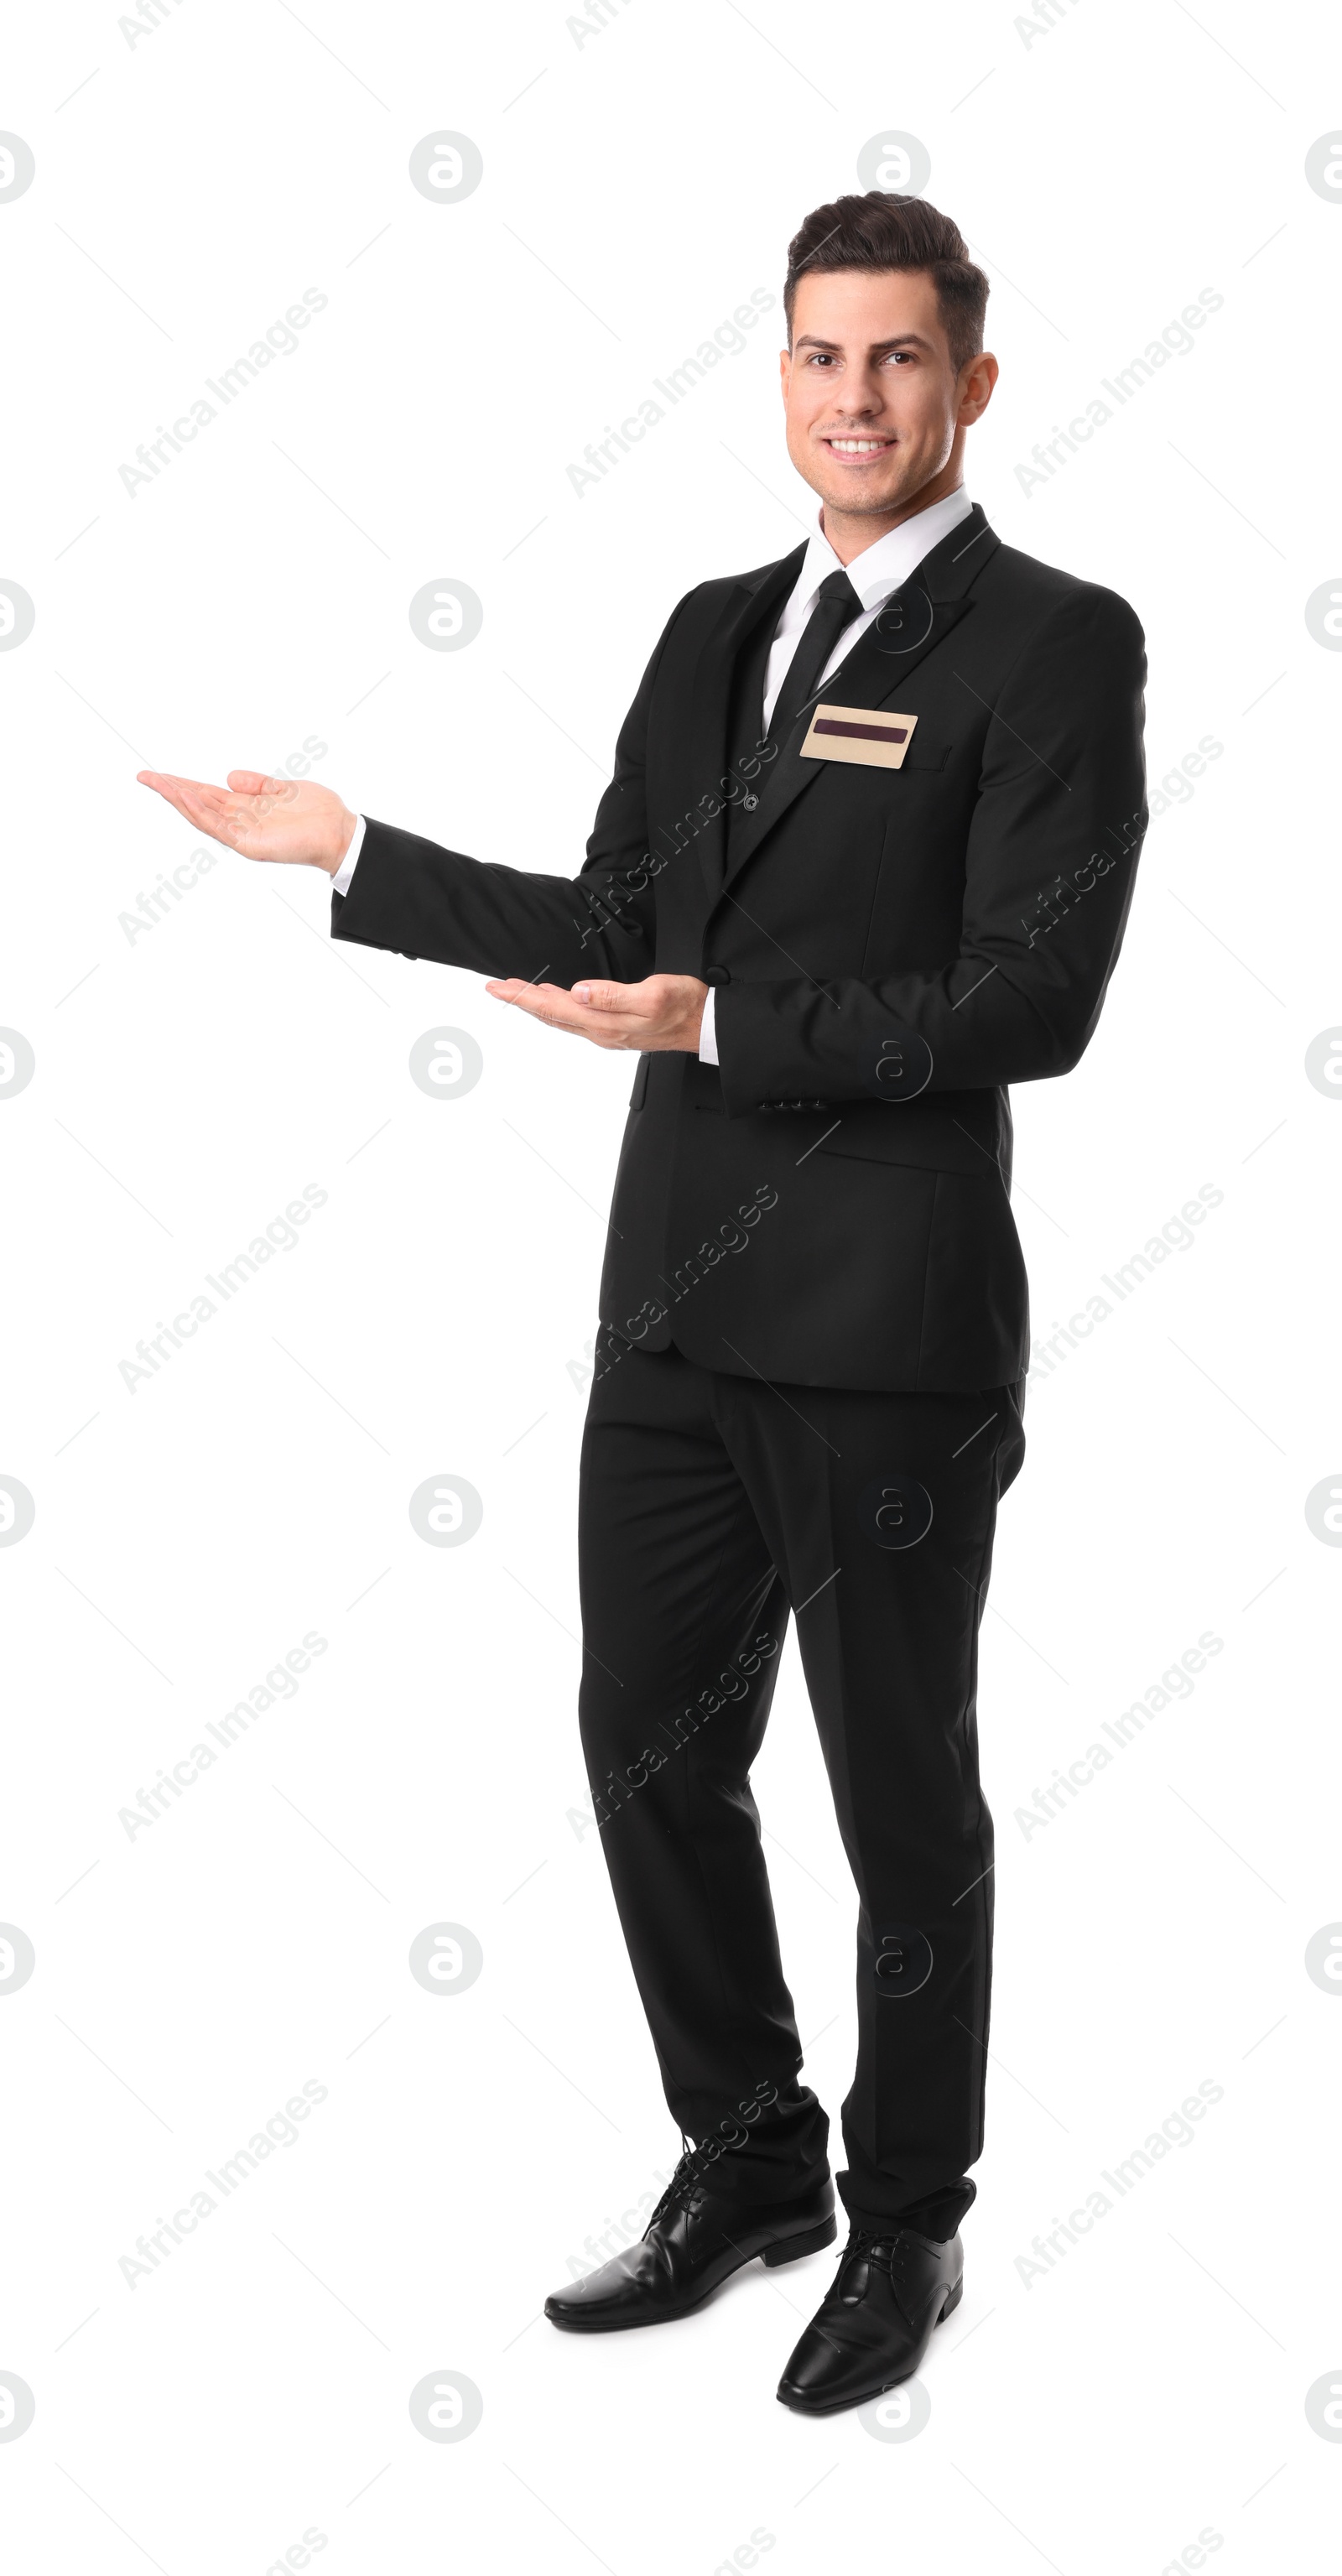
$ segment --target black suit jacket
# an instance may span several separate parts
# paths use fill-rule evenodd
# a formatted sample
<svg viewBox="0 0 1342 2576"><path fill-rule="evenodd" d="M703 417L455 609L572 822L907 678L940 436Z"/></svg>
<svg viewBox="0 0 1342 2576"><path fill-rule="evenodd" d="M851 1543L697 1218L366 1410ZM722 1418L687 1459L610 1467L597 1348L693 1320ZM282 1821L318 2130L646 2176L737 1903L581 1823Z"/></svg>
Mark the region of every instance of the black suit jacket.
<svg viewBox="0 0 1342 2576"><path fill-rule="evenodd" d="M819 692L820 702L917 717L900 769L802 756L805 713L782 744L757 740L763 658L803 554L694 589L672 613L626 719L581 874L572 880L481 863L371 819L348 897L332 899L334 936L486 972L559 982L685 972L714 981L719 1069L670 1051L640 1057L618 1169L600 1303L606 1350L675 1346L702 1366L790 1383L958 1391L1018 1382L1028 1368L1028 1284L1011 1209L1009 1084L1067 1072L1089 1042L1119 950L1145 823L1142 628L1124 600L1002 545L978 508L931 552Z"/></svg>

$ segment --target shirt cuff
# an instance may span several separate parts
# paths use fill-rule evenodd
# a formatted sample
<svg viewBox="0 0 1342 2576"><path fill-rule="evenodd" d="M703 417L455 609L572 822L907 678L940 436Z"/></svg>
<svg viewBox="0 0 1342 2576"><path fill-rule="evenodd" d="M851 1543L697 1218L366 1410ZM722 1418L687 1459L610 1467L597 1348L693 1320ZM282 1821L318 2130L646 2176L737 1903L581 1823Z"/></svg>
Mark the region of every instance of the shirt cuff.
<svg viewBox="0 0 1342 2576"><path fill-rule="evenodd" d="M719 1063L715 1026L715 987L709 986L703 1012L698 1053L700 1062L715 1066Z"/></svg>
<svg viewBox="0 0 1342 2576"><path fill-rule="evenodd" d="M342 897L347 895L364 838L366 826L366 818L360 814L346 855L332 880L332 892Z"/></svg>

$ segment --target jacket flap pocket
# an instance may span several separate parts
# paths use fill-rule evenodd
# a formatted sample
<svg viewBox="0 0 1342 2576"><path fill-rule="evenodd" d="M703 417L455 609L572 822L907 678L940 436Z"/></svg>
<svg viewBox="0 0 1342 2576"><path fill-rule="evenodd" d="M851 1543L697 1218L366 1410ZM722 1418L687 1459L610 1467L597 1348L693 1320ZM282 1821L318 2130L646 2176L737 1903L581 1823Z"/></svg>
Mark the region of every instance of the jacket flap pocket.
<svg viewBox="0 0 1342 2576"><path fill-rule="evenodd" d="M849 1104L818 1143L817 1151L828 1155L959 1174L1001 1182L1002 1176L996 1148L996 1104L992 1095L947 1095L944 1100L925 1104Z"/></svg>

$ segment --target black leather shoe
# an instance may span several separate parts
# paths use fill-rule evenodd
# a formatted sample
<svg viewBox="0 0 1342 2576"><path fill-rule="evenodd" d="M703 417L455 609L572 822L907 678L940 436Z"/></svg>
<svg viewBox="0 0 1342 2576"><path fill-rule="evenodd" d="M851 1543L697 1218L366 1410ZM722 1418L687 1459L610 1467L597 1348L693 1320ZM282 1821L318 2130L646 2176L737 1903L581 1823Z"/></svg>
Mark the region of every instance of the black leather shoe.
<svg viewBox="0 0 1342 2576"><path fill-rule="evenodd" d="M879 2236L854 2226L833 2286L793 2353L777 2390L778 2400L797 2411L824 2413L858 2405L915 2374L936 2325L956 2307L962 2295L963 2252L959 2235L943 2245L905 2228Z"/></svg>
<svg viewBox="0 0 1342 2576"><path fill-rule="evenodd" d="M683 2157L640 2242L626 2249L589 2276L546 2298L545 2315L560 2328L589 2332L619 2330L677 2319L701 2307L726 2278L756 2257L774 2268L831 2245L837 2234L832 2183L828 2180L801 2196L781 2203L760 2203L707 2191L692 2153Z"/></svg>

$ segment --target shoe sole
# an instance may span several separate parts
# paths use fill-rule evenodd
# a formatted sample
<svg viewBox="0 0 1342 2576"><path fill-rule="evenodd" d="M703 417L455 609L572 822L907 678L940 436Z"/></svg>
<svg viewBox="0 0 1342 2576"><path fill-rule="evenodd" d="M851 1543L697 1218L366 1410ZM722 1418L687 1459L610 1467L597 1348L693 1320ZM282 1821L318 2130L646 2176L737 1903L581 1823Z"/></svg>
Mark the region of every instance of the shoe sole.
<svg viewBox="0 0 1342 2576"><path fill-rule="evenodd" d="M869 2402L902 2384L902 2380L890 2380L824 2404L816 2404L798 2396L785 2393L781 2385L776 2393L779 2401L793 2411L816 2416L845 2412ZM945 2321L960 2302L963 2294L963 2274L947 2295L933 2328ZM923 2356L912 2371L902 2374L905 2380L914 2376Z"/></svg>
<svg viewBox="0 0 1342 2576"><path fill-rule="evenodd" d="M737 2272L756 2259L769 2268L776 2268L827 2248L837 2237L837 2219L833 2214L818 2227L778 2241L757 2255L745 2256L696 2300L652 2314L586 2319L575 2314L555 2315L547 2304L544 2312L548 2321L561 2330L583 2333L618 2332L675 2321L700 2311Z"/></svg>

